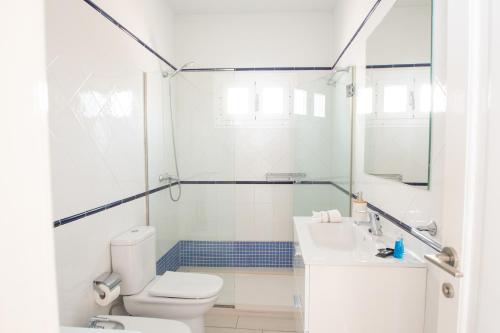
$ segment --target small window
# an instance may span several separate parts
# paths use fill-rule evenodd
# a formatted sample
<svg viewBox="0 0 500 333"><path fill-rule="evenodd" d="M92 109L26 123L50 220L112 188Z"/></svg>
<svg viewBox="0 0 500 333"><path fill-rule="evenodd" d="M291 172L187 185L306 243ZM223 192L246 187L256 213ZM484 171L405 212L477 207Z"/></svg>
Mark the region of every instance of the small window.
<svg viewBox="0 0 500 333"><path fill-rule="evenodd" d="M408 89L406 85L388 85L384 87L384 106L383 110L387 113L400 113L407 112L408 100Z"/></svg>
<svg viewBox="0 0 500 333"><path fill-rule="evenodd" d="M314 116L317 117L325 117L326 113L326 96L323 94L314 93Z"/></svg>
<svg viewBox="0 0 500 333"><path fill-rule="evenodd" d="M232 87L227 89L227 113L230 115L245 115L249 113L249 89L242 87Z"/></svg>
<svg viewBox="0 0 500 333"><path fill-rule="evenodd" d="M265 87L262 91L262 112L267 115L271 115L282 114L284 113L284 89L280 87Z"/></svg>
<svg viewBox="0 0 500 333"><path fill-rule="evenodd" d="M299 89L294 89L294 114L301 115L307 115L307 92L303 90Z"/></svg>

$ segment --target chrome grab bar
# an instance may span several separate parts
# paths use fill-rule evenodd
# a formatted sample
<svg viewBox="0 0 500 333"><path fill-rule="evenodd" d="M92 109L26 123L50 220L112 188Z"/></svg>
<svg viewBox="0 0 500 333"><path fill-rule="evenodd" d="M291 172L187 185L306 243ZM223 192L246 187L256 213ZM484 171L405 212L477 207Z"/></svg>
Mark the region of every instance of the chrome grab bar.
<svg viewBox="0 0 500 333"><path fill-rule="evenodd" d="M266 173L266 181L297 181L306 177L306 173Z"/></svg>
<svg viewBox="0 0 500 333"><path fill-rule="evenodd" d="M458 269L458 257L456 252L453 248L449 247L444 247L441 252L433 255L424 255L425 259L432 263L456 278L460 278L463 277L463 273Z"/></svg>

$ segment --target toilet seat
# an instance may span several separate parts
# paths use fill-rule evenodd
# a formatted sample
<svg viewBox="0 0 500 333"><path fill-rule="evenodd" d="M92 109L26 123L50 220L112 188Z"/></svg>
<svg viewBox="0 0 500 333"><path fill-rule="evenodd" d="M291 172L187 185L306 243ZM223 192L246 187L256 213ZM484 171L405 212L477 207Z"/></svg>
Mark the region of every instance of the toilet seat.
<svg viewBox="0 0 500 333"><path fill-rule="evenodd" d="M209 293L170 293L170 289L163 289L164 285L164 281L169 281L169 278L165 279L161 276L157 276L138 294L123 297L124 306L128 313L135 316L159 318L167 318L184 322L190 327L193 333L204 333L204 315L215 303L218 297L218 293L222 287L222 279L218 277L215 279L206 279L206 276L202 277L200 284L209 281L213 282L212 288L206 289L212 291ZM206 298L188 298L174 297L154 296L150 294L150 290L157 294L182 296L187 297L200 297L200 295L206 296L216 291L213 296ZM181 279L178 280L176 275L173 281L180 283ZM191 282L199 280L193 279ZM156 288L152 288L157 284Z"/></svg>
<svg viewBox="0 0 500 333"><path fill-rule="evenodd" d="M145 288L150 296L157 297L161 297L187 299L204 299L211 298L219 294L223 286L223 281L220 277L212 275L195 273L173 272L166 271L163 275L156 279L149 285Z"/></svg>
<svg viewBox="0 0 500 333"><path fill-rule="evenodd" d="M116 322L122 324L125 330L133 331L137 331L143 333L162 333L166 332L173 333L190 333L191 331L187 325L179 321L172 320L166 319L146 318L140 317L122 316L106 315L100 315L95 318L102 318L104 325L106 320L110 320L112 322Z"/></svg>

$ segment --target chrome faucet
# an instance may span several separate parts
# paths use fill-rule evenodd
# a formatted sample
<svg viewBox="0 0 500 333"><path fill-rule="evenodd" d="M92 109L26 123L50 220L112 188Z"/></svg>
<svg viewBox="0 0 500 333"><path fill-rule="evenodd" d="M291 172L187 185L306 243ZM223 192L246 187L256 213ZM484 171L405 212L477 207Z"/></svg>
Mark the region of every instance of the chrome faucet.
<svg viewBox="0 0 500 333"><path fill-rule="evenodd" d="M369 231L375 236L379 236L383 235L381 223L380 225L380 215L374 212L369 212L370 226L370 230Z"/></svg>
<svg viewBox="0 0 500 333"><path fill-rule="evenodd" d="M369 231L372 235L376 236L380 236L383 235L381 223L380 225L380 217L378 213L362 210L364 211L358 211L356 212L365 214L364 213L368 214L369 218L369 221L354 221L354 223L359 225L363 223L364 224L369 224L370 226Z"/></svg>
<svg viewBox="0 0 500 333"><path fill-rule="evenodd" d="M105 317L98 315L97 315L93 317L89 320L88 328L93 328L104 329L108 327L103 323L109 323L114 324L114 327L109 327L107 328L113 329L121 329L121 330L125 329L125 328L122 323L116 320L110 319L112 318Z"/></svg>

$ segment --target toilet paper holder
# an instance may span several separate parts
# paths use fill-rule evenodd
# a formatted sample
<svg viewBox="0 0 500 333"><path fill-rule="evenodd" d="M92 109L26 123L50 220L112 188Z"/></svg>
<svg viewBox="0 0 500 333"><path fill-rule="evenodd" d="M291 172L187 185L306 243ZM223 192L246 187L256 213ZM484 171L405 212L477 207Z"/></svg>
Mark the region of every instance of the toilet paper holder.
<svg viewBox="0 0 500 333"><path fill-rule="evenodd" d="M105 294L103 290L99 288L99 285L104 285L109 288L109 291L113 289L121 283L121 277L119 274L112 272L105 272L100 275L96 278L95 278L93 282L93 286L94 290L98 293L101 298L105 298Z"/></svg>

